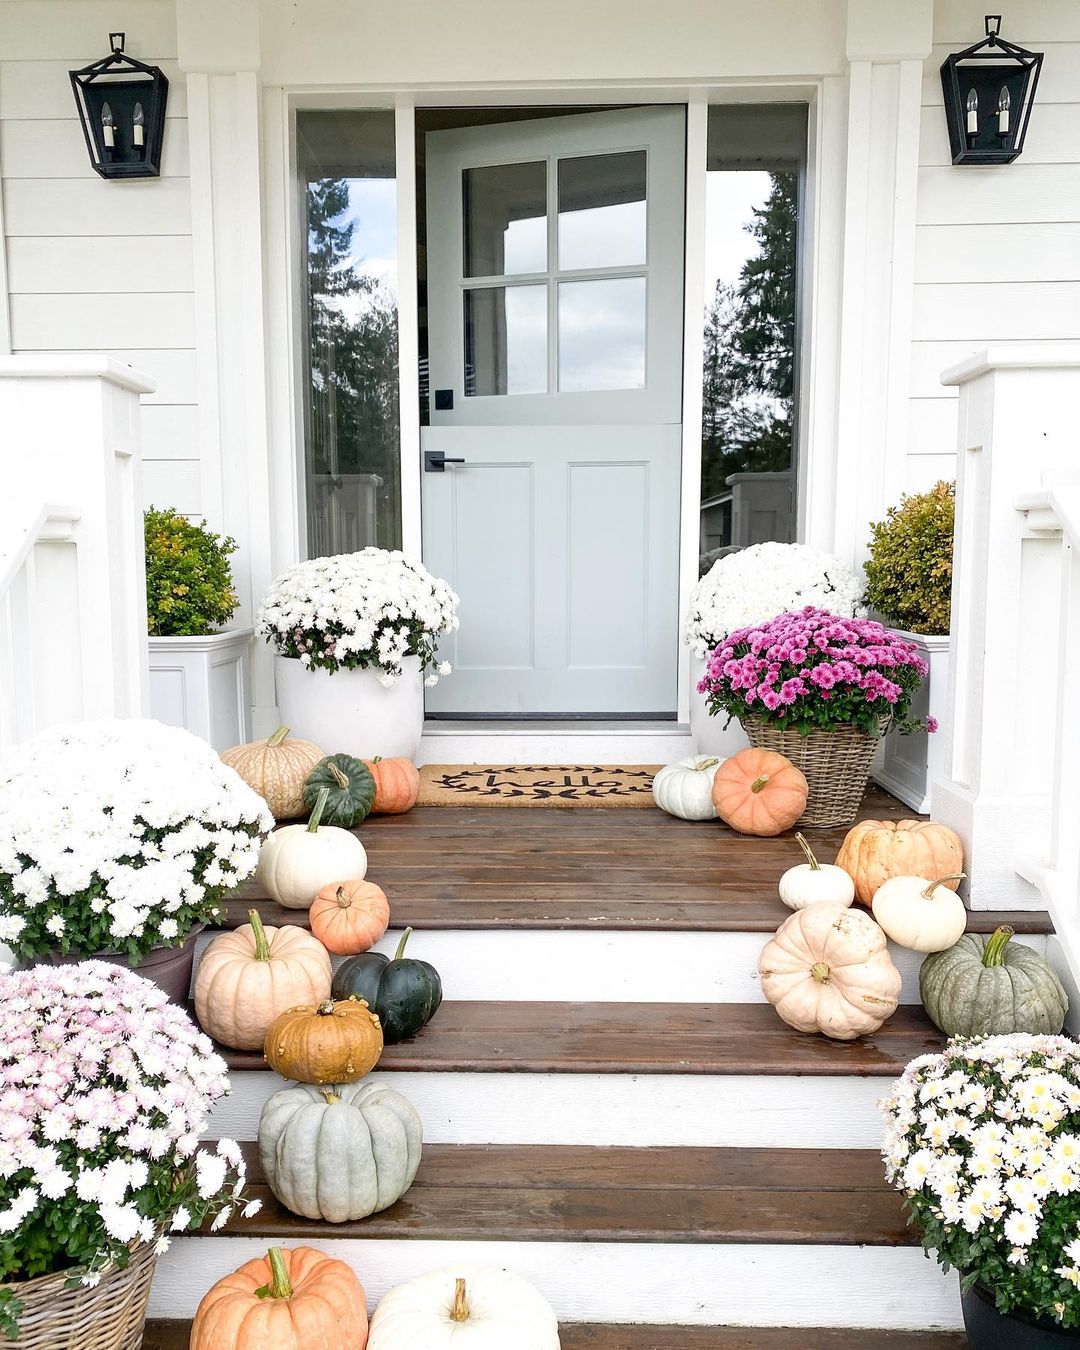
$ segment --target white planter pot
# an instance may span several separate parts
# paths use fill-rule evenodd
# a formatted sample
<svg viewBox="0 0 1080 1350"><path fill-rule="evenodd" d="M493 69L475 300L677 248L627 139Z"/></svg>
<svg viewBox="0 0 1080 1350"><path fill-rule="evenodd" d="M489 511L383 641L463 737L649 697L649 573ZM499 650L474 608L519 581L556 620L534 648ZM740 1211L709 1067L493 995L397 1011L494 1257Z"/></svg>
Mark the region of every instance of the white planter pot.
<svg viewBox="0 0 1080 1350"><path fill-rule="evenodd" d="M725 728L725 715L710 716L704 695L696 687L705 674L705 662L699 658L690 656L690 724L696 754L727 758L747 747L749 743L740 723L734 720Z"/></svg>
<svg viewBox="0 0 1080 1350"><path fill-rule="evenodd" d="M251 740L250 646L253 630L248 628L198 637L152 637L148 638L150 711L157 720L187 729L207 741L219 751Z"/></svg>
<svg viewBox="0 0 1080 1350"><path fill-rule="evenodd" d="M939 729L933 735L923 730L904 737L894 730L886 736L872 766L871 777L919 814L929 814L932 781L943 773L947 731L945 726L949 671L949 635L925 635L892 629L902 638L915 644L930 667L929 674L912 700L911 717L922 721L929 715L937 719Z"/></svg>
<svg viewBox="0 0 1080 1350"><path fill-rule="evenodd" d="M402 676L389 687L381 685L372 670L309 670L297 659L275 656L277 699L280 721L290 727L293 735L310 740L329 754L344 752L363 758L400 756L415 759L419 749L424 717L423 684L418 657L405 658Z"/></svg>

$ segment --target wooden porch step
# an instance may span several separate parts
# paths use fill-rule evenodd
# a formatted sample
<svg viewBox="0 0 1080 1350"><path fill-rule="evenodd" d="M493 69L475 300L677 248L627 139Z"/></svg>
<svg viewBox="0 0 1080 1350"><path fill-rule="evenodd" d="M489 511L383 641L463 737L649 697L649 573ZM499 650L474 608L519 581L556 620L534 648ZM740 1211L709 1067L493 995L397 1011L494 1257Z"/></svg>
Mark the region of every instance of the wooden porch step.
<svg viewBox="0 0 1080 1350"><path fill-rule="evenodd" d="M484 1073L873 1076L896 1077L911 1058L941 1049L945 1041L918 1005L902 1005L877 1034L849 1043L801 1034L784 1025L769 1004L590 1003L470 1001L443 1003L434 1020L411 1040L386 1048L378 1070ZM267 1070L261 1053L219 1049L232 1070Z"/></svg>

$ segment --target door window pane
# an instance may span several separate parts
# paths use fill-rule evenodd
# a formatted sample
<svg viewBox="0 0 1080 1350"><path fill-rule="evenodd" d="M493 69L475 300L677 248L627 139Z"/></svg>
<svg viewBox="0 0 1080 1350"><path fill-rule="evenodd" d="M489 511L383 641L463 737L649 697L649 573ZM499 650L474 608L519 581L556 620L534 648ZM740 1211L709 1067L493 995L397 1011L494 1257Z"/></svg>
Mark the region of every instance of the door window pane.
<svg viewBox="0 0 1080 1350"><path fill-rule="evenodd" d="M643 388L645 383L646 311L646 282L644 276L560 283L558 300L559 392Z"/></svg>
<svg viewBox="0 0 1080 1350"><path fill-rule="evenodd" d="M396 198L394 114L387 111L307 112L298 114L298 160L306 190L305 285L305 468L309 558L369 547L400 548Z"/></svg>
<svg viewBox="0 0 1080 1350"><path fill-rule="evenodd" d="M543 285L519 285L468 290L465 294L465 396L483 396L547 392L548 347L547 336L547 287Z"/></svg>
<svg viewBox="0 0 1080 1350"><path fill-rule="evenodd" d="M646 260L646 154L645 150L560 159L558 167L558 222L559 266L561 270L642 265Z"/></svg>
<svg viewBox="0 0 1080 1350"><path fill-rule="evenodd" d="M464 230L464 274L469 277L510 275L546 271L547 261L546 162L541 161L465 169L462 176L462 203Z"/></svg>

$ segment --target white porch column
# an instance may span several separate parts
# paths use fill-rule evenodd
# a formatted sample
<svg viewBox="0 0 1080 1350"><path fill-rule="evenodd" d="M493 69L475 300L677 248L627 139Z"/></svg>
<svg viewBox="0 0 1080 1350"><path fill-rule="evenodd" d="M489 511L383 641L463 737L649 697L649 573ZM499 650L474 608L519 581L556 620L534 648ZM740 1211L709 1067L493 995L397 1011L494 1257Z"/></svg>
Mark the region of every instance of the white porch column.
<svg viewBox="0 0 1080 1350"><path fill-rule="evenodd" d="M1021 514L1024 499L1080 481L1080 344L989 348L943 374L942 383L960 387L957 481L957 526L953 584L948 727L952 728L942 777L932 785L932 815L959 830L966 847L969 903L973 909L1043 908L1044 896L1025 878L1053 865L1061 845L1050 837L1056 764L1067 721L1059 704L1059 690L1080 689L1080 669L1066 670L1077 649L1068 614L1076 618L1076 596L1069 597L1070 557L1060 529Z"/></svg>

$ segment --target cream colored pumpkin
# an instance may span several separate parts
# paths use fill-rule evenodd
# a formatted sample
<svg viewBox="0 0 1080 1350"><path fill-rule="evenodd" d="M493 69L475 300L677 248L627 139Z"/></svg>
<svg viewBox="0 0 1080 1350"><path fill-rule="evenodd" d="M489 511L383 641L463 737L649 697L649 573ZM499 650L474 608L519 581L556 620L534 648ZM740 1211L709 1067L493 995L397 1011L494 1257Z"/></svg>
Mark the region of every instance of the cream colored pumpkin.
<svg viewBox="0 0 1080 1350"><path fill-rule="evenodd" d="M953 946L966 930L967 910L962 900L948 885L962 880L962 874L933 880L912 876L896 877L886 881L876 890L872 905L874 917L889 938L902 947L926 953L943 951Z"/></svg>
<svg viewBox="0 0 1080 1350"><path fill-rule="evenodd" d="M806 858L805 862L789 868L781 877L778 888L780 899L789 909L800 910L813 903L830 902L850 907L856 894L854 883L848 873L836 865L820 863L801 833L796 833L795 838Z"/></svg>
<svg viewBox="0 0 1080 1350"><path fill-rule="evenodd" d="M289 819L302 816L307 813L301 794L307 775L324 757L323 752L310 741L288 737L288 727L282 726L268 739L236 746L221 752L221 760L234 769L247 784L264 799L276 820Z"/></svg>
<svg viewBox="0 0 1080 1350"><path fill-rule="evenodd" d="M658 807L678 818L695 821L716 819L718 814L712 799L712 785L716 772L722 761L715 757L689 756L661 769L655 776L653 782L653 796Z"/></svg>
<svg viewBox="0 0 1080 1350"><path fill-rule="evenodd" d="M486 1267L460 1266L418 1277L390 1291L381 1300L371 1323L367 1350L559 1350L560 1343L557 1319L549 1304L531 1284L509 1271Z"/></svg>
<svg viewBox="0 0 1080 1350"><path fill-rule="evenodd" d="M896 1009L901 989L901 976L889 956L885 933L865 911L831 903L812 904L788 917L760 955L759 968L763 992L782 1020L797 1030L847 1041L876 1031Z"/></svg>
<svg viewBox="0 0 1080 1350"><path fill-rule="evenodd" d="M328 794L323 788L308 823L284 827L272 833L262 846L255 879L275 901L287 908L309 909L321 889L343 877L360 880L367 874L367 854L359 839L350 830L319 824Z"/></svg>

